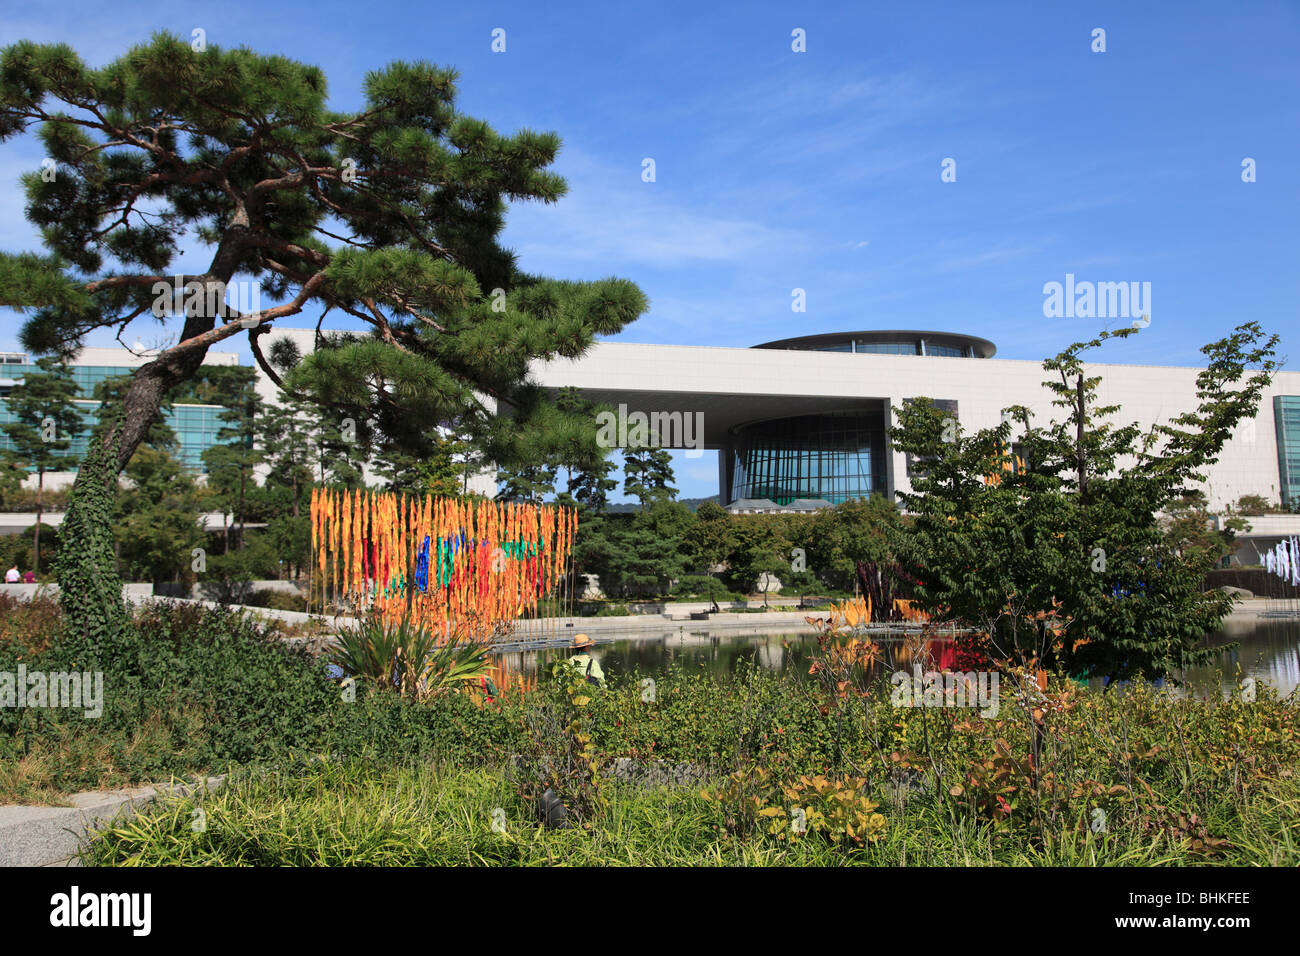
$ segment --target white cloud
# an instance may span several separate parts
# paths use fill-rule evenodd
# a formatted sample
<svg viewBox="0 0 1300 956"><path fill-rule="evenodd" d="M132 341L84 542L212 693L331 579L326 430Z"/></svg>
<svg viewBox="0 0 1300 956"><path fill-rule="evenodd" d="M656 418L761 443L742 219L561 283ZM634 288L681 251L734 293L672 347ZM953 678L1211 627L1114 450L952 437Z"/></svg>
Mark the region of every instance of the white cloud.
<svg viewBox="0 0 1300 956"><path fill-rule="evenodd" d="M639 163L622 170L577 154L556 165L570 182L570 193L553 206L524 203L511 207L505 239L517 249L526 268L564 272L568 262L598 260L604 262L674 266L691 262L740 261L760 254L773 254L805 240L796 232L742 217L706 214L687 204L682 193L660 183L641 182Z"/></svg>

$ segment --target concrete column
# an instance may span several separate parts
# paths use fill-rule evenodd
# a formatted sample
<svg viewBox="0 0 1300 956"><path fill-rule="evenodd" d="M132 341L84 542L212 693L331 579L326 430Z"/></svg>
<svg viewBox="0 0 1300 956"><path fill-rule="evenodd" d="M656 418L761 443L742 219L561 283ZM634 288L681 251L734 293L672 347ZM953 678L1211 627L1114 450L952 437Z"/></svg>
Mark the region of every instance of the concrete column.
<svg viewBox="0 0 1300 956"><path fill-rule="evenodd" d="M885 464L886 468L886 490L889 497L894 499L900 481L906 481L905 456L900 452L896 452L893 445L886 436ZM893 408L902 406L902 399L892 397L884 401L883 415L886 429L894 425Z"/></svg>

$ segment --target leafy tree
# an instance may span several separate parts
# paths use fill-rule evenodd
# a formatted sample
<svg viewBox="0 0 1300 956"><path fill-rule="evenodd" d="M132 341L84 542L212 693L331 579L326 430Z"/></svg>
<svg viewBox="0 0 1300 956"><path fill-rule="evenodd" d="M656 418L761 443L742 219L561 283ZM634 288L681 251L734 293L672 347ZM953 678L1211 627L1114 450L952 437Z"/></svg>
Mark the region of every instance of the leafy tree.
<svg viewBox="0 0 1300 956"><path fill-rule="evenodd" d="M807 551L807 567L828 584L842 590L852 590L858 562L885 562L891 559L890 538L901 526L901 518L895 504L883 495L873 495L866 499L855 499L818 513L813 520Z"/></svg>
<svg viewBox="0 0 1300 956"><path fill-rule="evenodd" d="M15 566L22 568L34 568L33 553L33 544L35 537L35 529L29 526L22 533L11 535L0 535L0 570ZM48 524L41 529L40 542L42 553L48 565L55 565L58 559L59 543L59 528Z"/></svg>
<svg viewBox="0 0 1300 956"><path fill-rule="evenodd" d="M695 512L697 517L704 521L726 520L728 516L727 512L717 501L709 500L705 500L698 507Z"/></svg>
<svg viewBox="0 0 1300 956"><path fill-rule="evenodd" d="M77 464L68 454L74 437L81 433L85 426L80 410L75 401L79 392L76 383L67 365L48 357L37 360L39 371L26 373L21 384L12 388L5 401L14 420L2 426L10 444L2 456L10 465L35 470L37 476L36 521L33 527L32 570L39 574L41 553L40 544L44 499L45 473L54 470L72 470Z"/></svg>
<svg viewBox="0 0 1300 956"><path fill-rule="evenodd" d="M270 520L264 534L257 537L265 539L273 548L278 562L283 564L286 572L292 569L295 580L299 578L304 567L310 560L311 531L310 518L306 516L279 515Z"/></svg>
<svg viewBox="0 0 1300 956"><path fill-rule="evenodd" d="M1135 331L1124 328L1072 346L1044 363L1055 406L1065 410L1064 418L1038 427L1024 407L1012 408L1003 424L968 435L945 427L946 417L925 399L902 407L891 434L896 447L926 461L926 469L913 477L913 492L899 495L913 522L896 535L895 552L913 580L913 597L939 620L961 622L984 630L1005 655L1069 673L1120 679L1168 674L1172 669L1205 662L1215 653L1201 645L1230 609L1232 598L1221 592L1201 593L1204 576L1215 560L1210 550L1180 547L1167 536L1159 518L1204 480L1203 469L1217 459L1237 422L1254 414L1275 369L1275 336L1266 337L1253 321L1203 349L1209 364L1197 377L1198 408L1149 430L1109 421L1120 409L1097 404L1098 377L1088 375L1080 355L1110 338L1123 338ZM1022 432L1020 462L1009 454L1013 421Z"/></svg>
<svg viewBox="0 0 1300 956"><path fill-rule="evenodd" d="M782 573L777 575L784 582L792 570L793 548L806 544L810 517L802 515L769 514L765 515L731 515L731 532L732 550L727 559L729 575L737 588L749 591L755 590L762 571L753 570L757 563L763 563L763 570L770 570L771 563L764 556L760 561L760 555L771 555L774 561L780 564Z"/></svg>
<svg viewBox="0 0 1300 956"><path fill-rule="evenodd" d="M1240 545L1235 540L1236 533L1250 531L1250 525L1244 518L1237 516L1228 517L1221 527L1216 528L1213 516L1209 513L1207 500L1203 492L1195 489L1171 503L1165 517L1165 530L1168 541L1180 555L1198 554L1214 564L1222 564Z"/></svg>
<svg viewBox="0 0 1300 956"><path fill-rule="evenodd" d="M776 549L780 546L771 541L767 544L755 543L745 548L736 555L731 569L733 577L742 584L746 591L761 591L764 599L764 607L768 606L768 594L771 589L774 579L781 581L783 586L789 579L792 573L790 558Z"/></svg>
<svg viewBox="0 0 1300 956"><path fill-rule="evenodd" d="M1241 514L1261 514L1273 512L1278 510L1276 505L1271 504L1267 498L1261 495L1253 494L1240 496L1234 510Z"/></svg>
<svg viewBox="0 0 1300 956"><path fill-rule="evenodd" d="M714 569L726 563L734 550L735 544L732 530L733 520L717 502L710 501L702 503L695 513L696 519L685 536L683 544L688 565L696 571L716 579ZM719 581L718 590L726 592L726 588Z"/></svg>
<svg viewBox="0 0 1300 956"><path fill-rule="evenodd" d="M125 475L128 482L117 498L116 544L121 567L127 579L158 583L191 579L194 549L205 545L206 537L198 517L201 505L200 489L175 457L147 445L142 445L128 465Z"/></svg>
<svg viewBox="0 0 1300 956"><path fill-rule="evenodd" d="M365 323L369 336L327 337L289 373L288 387L338 412L364 407L367 414L351 416L399 442L428 423L462 417L502 464L539 456L554 431L532 425L558 415L542 390L525 383L532 360L580 355L598 334L615 334L646 309L645 297L633 284L613 278L589 283L550 280L519 271L513 254L498 242L507 200L557 201L565 191L563 179L548 170L559 148L558 136L525 130L508 137L455 110L456 73L424 63L395 63L366 75L363 107L348 113L328 109L325 76L318 68L243 48L194 50L179 36L161 34L100 69L89 68L69 47L20 41L0 50L0 138L35 130L57 173L24 175L27 219L40 230L46 253L0 254L0 304L34 312L20 331L24 347L35 354L70 353L95 329L121 329L148 314L168 326L175 343L139 368L99 442L106 452L80 471L69 507L70 520L92 498L83 487L92 478L109 488L140 446L168 393L197 373L209 348L244 331L262 370L281 381L257 342L275 320L312 308L341 311ZM180 276L181 295L167 290L175 260L187 234L212 250L200 273ZM241 309L226 303L225 292L241 276L239 303L265 292L278 305ZM97 561L77 536L64 551L65 560ZM87 504L86 521L107 521L103 509ZM83 613L75 595L65 603L73 617Z"/></svg>
<svg viewBox="0 0 1300 956"><path fill-rule="evenodd" d="M795 591L800 594L800 606L803 607L807 594L818 589L822 583L814 572L805 569L797 571L789 570L781 578L785 591Z"/></svg>
<svg viewBox="0 0 1300 956"><path fill-rule="evenodd" d="M241 602L247 598L250 582L279 577L280 561L276 544L268 534L251 533L242 548L209 558L204 580L215 593L213 597L221 603Z"/></svg>

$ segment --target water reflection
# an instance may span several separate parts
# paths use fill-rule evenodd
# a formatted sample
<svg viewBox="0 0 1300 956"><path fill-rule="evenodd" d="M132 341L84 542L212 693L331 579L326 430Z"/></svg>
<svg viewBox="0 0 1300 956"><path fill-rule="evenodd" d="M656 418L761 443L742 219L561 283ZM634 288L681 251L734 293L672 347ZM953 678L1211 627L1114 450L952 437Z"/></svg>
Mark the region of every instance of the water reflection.
<svg viewBox="0 0 1300 956"><path fill-rule="evenodd" d="M1202 693L1207 693L1217 684L1221 692L1226 693L1239 683L1239 678L1249 676L1276 689L1282 697L1300 687L1300 621L1290 620L1228 621L1222 631L1208 639L1212 648L1239 641L1239 647L1221 652L1217 663L1208 667L1194 668L1186 675L1189 683Z"/></svg>
<svg viewBox="0 0 1300 956"><path fill-rule="evenodd" d="M753 662L772 671L806 675L817 650L816 635L750 634L693 632L683 630L596 644L594 654L607 674L638 673L651 676L665 672L674 665L722 677L735 671L740 662ZM1250 676L1275 688L1282 697L1300 687L1300 620L1244 620L1227 622L1223 630L1206 640L1212 648L1239 642L1238 648L1223 651L1215 664L1190 670L1185 676L1195 693L1209 695L1217 685L1222 694L1238 685L1240 678ZM564 647L539 650L511 650L500 654L510 672L532 672L568 655ZM910 666L910 655L901 637L875 638L884 651L880 671ZM948 666L948 642L933 642L932 651L940 668Z"/></svg>

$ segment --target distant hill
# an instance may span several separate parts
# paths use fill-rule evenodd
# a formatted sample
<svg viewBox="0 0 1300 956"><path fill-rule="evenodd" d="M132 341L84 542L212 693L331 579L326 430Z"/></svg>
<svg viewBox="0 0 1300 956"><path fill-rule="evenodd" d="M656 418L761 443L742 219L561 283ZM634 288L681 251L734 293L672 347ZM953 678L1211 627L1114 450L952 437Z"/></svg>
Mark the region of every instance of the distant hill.
<svg viewBox="0 0 1300 956"><path fill-rule="evenodd" d="M706 497L677 499L679 503L686 505L692 512L696 511L700 505L706 502L721 503L719 494ZM635 503L609 504L605 510L609 513L624 513L635 512L639 510L639 505Z"/></svg>

